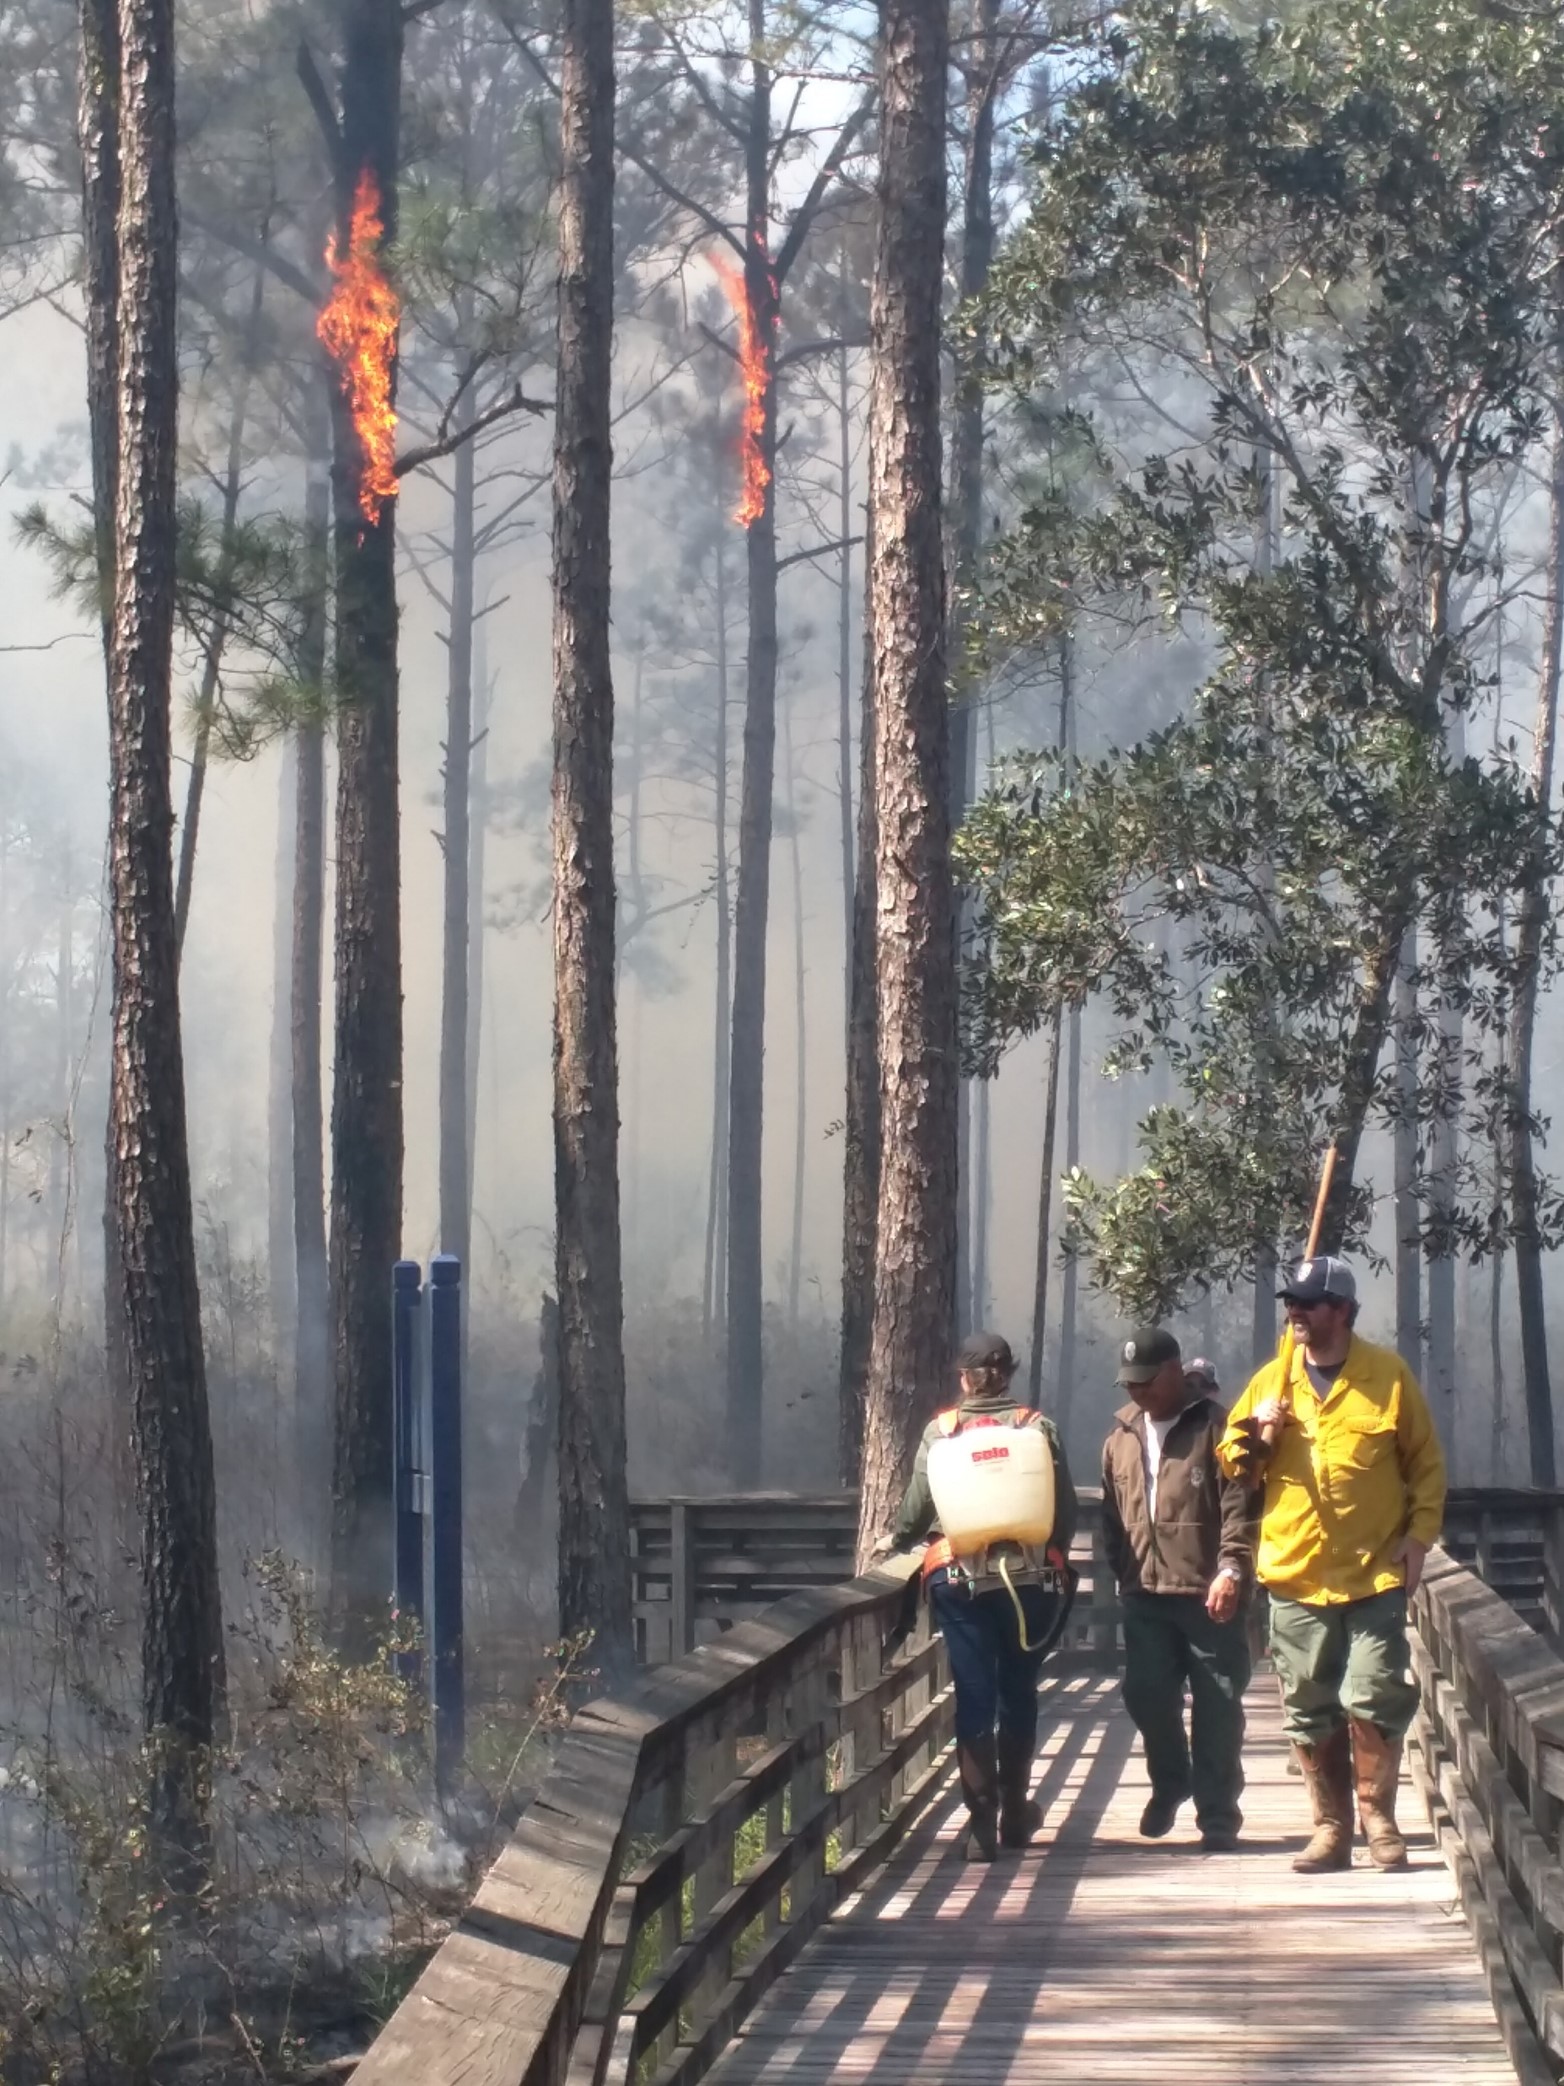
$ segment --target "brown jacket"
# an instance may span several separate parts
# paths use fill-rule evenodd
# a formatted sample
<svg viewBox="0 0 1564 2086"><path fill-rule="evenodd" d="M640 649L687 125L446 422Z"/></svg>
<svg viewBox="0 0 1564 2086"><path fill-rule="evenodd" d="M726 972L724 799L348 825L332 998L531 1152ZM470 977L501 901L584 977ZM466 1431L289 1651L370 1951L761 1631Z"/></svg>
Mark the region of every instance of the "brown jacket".
<svg viewBox="0 0 1564 2086"><path fill-rule="evenodd" d="M1146 1419L1133 1402L1117 1411L1103 1451L1103 1519L1107 1558L1122 1591L1203 1596L1222 1565L1236 1569L1242 1592L1252 1587L1261 1495L1223 1475L1215 1452L1226 1422L1226 1411L1215 1399L1197 1398L1178 1415L1167 1435L1159 1468L1154 1528L1148 1513L1146 1473Z"/></svg>

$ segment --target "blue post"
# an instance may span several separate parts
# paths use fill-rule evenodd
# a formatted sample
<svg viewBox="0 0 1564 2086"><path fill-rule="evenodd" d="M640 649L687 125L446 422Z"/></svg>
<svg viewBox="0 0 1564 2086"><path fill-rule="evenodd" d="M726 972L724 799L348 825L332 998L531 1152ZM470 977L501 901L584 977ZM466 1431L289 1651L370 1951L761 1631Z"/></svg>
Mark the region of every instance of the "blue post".
<svg viewBox="0 0 1564 2086"><path fill-rule="evenodd" d="M422 1636L425 1621L424 1547L419 1412L421 1380L422 1283L420 1266L405 1259L394 1264L393 1277L394 1511L395 1518L394 1597L398 1617L412 1622ZM418 1653L402 1654L399 1664L404 1678L413 1683L419 1678L420 1660Z"/></svg>
<svg viewBox="0 0 1564 2086"><path fill-rule="evenodd" d="M461 1265L458 1257L441 1254L430 1262L430 1423L432 1511L432 1629L433 1633L436 1784L443 1796L457 1787L464 1748L463 1580L461 1358Z"/></svg>

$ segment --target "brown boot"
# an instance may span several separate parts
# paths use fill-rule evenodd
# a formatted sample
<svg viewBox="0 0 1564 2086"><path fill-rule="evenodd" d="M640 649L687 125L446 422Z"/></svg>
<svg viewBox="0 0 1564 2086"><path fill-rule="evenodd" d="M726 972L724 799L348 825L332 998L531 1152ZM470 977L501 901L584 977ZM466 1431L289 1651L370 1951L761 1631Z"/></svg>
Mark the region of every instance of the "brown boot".
<svg viewBox="0 0 1564 2086"><path fill-rule="evenodd" d="M1315 1832L1305 1848L1291 1863L1295 1871L1309 1873L1350 1867L1353 1832L1353 1784L1350 1737L1345 1724L1314 1745L1296 1744L1295 1750L1311 1800Z"/></svg>
<svg viewBox="0 0 1564 2086"><path fill-rule="evenodd" d="M960 1781L970 1820L964 1855L968 1861L993 1862L997 1852L998 1783L995 1739L991 1733L970 1742L957 1742L957 1758Z"/></svg>
<svg viewBox="0 0 1564 2086"><path fill-rule="evenodd" d="M999 1834L1002 1844L1009 1848L1023 1848L1031 1842L1043 1822L1041 1806L1030 1797L1029 1788L1033 1754L1031 1746L1017 1734L1001 1729L997 1741L998 1781L1001 1803Z"/></svg>
<svg viewBox="0 0 1564 2086"><path fill-rule="evenodd" d="M1407 1845L1395 1822L1395 1806L1403 1743L1387 1735L1374 1723L1354 1718L1350 1721L1351 1743L1355 1769L1358 1816L1372 1861L1381 1868L1392 1869L1407 1865Z"/></svg>

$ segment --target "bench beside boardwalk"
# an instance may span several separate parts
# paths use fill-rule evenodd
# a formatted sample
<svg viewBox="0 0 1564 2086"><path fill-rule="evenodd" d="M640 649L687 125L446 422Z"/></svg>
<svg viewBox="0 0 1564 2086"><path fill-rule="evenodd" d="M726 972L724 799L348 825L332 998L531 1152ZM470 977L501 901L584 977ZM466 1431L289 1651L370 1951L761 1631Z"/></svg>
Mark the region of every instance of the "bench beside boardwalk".
<svg viewBox="0 0 1564 2086"><path fill-rule="evenodd" d="M577 1716L541 1790L471 1907L360 2064L356 2086L691 2086L716 2071L725 2082L1095 2082L1440 2086L1462 2080L1556 2086L1564 2066L1564 1864L1564 1666L1549 1643L1465 1565L1436 1549L1414 1608L1422 1704L1402 1807L1416 1850L1409 1871L1297 1878L1287 1864L1304 1831L1304 1790L1287 1775L1271 1681L1255 1686L1246 1853L1205 1857L1183 1836L1148 1846L1136 1833L1145 1781L1117 1696L1112 1616L1102 1596L1044 1683L1038 1785L1048 1816L1038 1848L987 1869L959 1862L948 1750L951 1701L941 1646L907 1602L909 1562L797 1593ZM1551 1541L1544 1574L1550 1608L1560 1575Z"/></svg>

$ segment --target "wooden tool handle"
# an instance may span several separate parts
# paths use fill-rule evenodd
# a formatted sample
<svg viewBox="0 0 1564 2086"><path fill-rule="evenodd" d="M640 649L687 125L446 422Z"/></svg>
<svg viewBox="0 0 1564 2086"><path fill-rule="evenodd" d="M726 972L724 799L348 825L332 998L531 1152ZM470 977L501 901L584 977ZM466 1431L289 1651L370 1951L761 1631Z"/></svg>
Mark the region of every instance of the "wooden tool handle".
<svg viewBox="0 0 1564 2086"><path fill-rule="evenodd" d="M1333 1138L1324 1156L1319 1184L1304 1256L1305 1260L1312 1260L1317 1252L1337 1157L1337 1148ZM1285 1405L1295 1347L1295 1336L1290 1320L1285 1329L1280 1350L1279 1394ZM1267 1449L1273 1446L1281 1430L1281 1421L1263 1423L1259 1437Z"/></svg>

